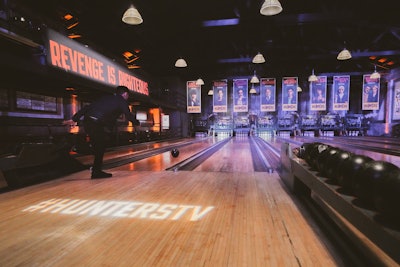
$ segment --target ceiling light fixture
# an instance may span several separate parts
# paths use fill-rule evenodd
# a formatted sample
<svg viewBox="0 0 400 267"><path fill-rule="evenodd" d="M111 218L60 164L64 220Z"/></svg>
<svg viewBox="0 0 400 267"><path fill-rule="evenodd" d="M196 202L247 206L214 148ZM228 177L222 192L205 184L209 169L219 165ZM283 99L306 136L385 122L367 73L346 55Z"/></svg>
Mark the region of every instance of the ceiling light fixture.
<svg viewBox="0 0 400 267"><path fill-rule="evenodd" d="M64 15L64 19L67 20L67 21L72 19L73 17L73 15L72 15L68 13Z"/></svg>
<svg viewBox="0 0 400 267"><path fill-rule="evenodd" d="M312 73L309 77L308 80L310 82L314 82L318 81L318 77L314 74L314 70L313 68Z"/></svg>
<svg viewBox="0 0 400 267"><path fill-rule="evenodd" d="M265 59L263 55L259 52L258 53L255 57L254 55L254 57L252 61L252 62L256 64L260 64L265 62Z"/></svg>
<svg viewBox="0 0 400 267"><path fill-rule="evenodd" d="M340 60L347 60L351 58L352 58L352 56L350 52L350 51L345 48L338 54L337 59Z"/></svg>
<svg viewBox="0 0 400 267"><path fill-rule="evenodd" d="M255 83L259 83L259 80L257 76L256 77L256 73L254 70L254 74L250 81L250 83L255 84Z"/></svg>
<svg viewBox="0 0 400 267"><path fill-rule="evenodd" d="M142 23L143 21L143 20L140 14L136 8L132 5L125 11L124 15L123 13L122 21L125 23L131 25L138 25Z"/></svg>
<svg viewBox="0 0 400 267"><path fill-rule="evenodd" d="M261 15L270 16L278 14L283 10L281 5L279 1L277 0L265 0L260 10Z"/></svg>
<svg viewBox="0 0 400 267"><path fill-rule="evenodd" d="M175 65L175 67L184 68L182 67L187 67L187 63L186 62L183 58L179 58L176 62Z"/></svg>
<svg viewBox="0 0 400 267"><path fill-rule="evenodd" d="M203 85L204 85L204 81L200 78L197 79L195 84L199 86L200 84L200 86Z"/></svg>
<svg viewBox="0 0 400 267"><path fill-rule="evenodd" d="M127 65L128 69L135 69L142 68L140 66L136 65Z"/></svg>
<svg viewBox="0 0 400 267"><path fill-rule="evenodd" d="M69 30L75 27L79 24L79 21L75 21L75 22L67 26L66 28Z"/></svg>
<svg viewBox="0 0 400 267"><path fill-rule="evenodd" d="M72 33L68 35L68 38L73 39L81 38L81 35L80 34L76 34Z"/></svg>
<svg viewBox="0 0 400 267"><path fill-rule="evenodd" d="M379 72L377 72L376 68L376 64L375 66L375 70L374 71L370 76L371 79L380 79L381 76Z"/></svg>
<svg viewBox="0 0 400 267"><path fill-rule="evenodd" d="M249 92L251 94L256 94L257 92L254 86L254 84L253 84Z"/></svg>

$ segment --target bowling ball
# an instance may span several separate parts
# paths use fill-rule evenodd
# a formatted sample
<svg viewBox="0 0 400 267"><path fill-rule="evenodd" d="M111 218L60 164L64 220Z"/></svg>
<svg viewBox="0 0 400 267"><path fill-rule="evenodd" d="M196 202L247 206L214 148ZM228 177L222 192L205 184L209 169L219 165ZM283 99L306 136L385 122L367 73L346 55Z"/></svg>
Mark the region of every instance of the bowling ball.
<svg viewBox="0 0 400 267"><path fill-rule="evenodd" d="M380 183L387 179L391 174L393 172L400 172L399 168L395 165L391 163L384 161L377 161L373 160L366 163L362 171L357 175L355 177L354 193L363 203L368 204L372 204L376 188L378 187Z"/></svg>
<svg viewBox="0 0 400 267"><path fill-rule="evenodd" d="M306 157L307 153L309 153L310 152L308 146L312 145L310 144L312 143L303 143L302 145L295 150L294 151L295 155L300 158L304 159Z"/></svg>
<svg viewBox="0 0 400 267"><path fill-rule="evenodd" d="M317 143L319 144L315 144L310 153L310 160L309 164L312 169L314 170L318 170L318 159L321 154L327 149L331 147L331 146L321 143Z"/></svg>
<svg viewBox="0 0 400 267"><path fill-rule="evenodd" d="M327 174L328 167L333 156L337 153L341 151L339 148L335 147L329 147L323 151L319 156L317 159L317 169L322 175L326 176Z"/></svg>
<svg viewBox="0 0 400 267"><path fill-rule="evenodd" d="M315 153L315 151L319 148L317 147L323 143L317 142L313 142L311 143L306 144L305 150L305 154L304 158L307 163L311 166L313 162L313 157Z"/></svg>
<svg viewBox="0 0 400 267"><path fill-rule="evenodd" d="M338 166L338 172L336 178L339 185L348 193L352 193L354 189L355 178L358 174L364 167L366 162L372 161L373 159L367 156L357 154L353 154L347 158L342 161Z"/></svg>
<svg viewBox="0 0 400 267"><path fill-rule="evenodd" d="M373 198L373 202L374 206L379 213L386 215L386 217L391 218L398 220L400 217L400 211L399 207L400 201L400 170L396 171L392 171L377 183L374 194Z"/></svg>
<svg viewBox="0 0 400 267"><path fill-rule="evenodd" d="M299 151L298 156L299 157L307 161L307 159L309 156L309 154L313 145L313 143L304 143L299 147Z"/></svg>
<svg viewBox="0 0 400 267"><path fill-rule="evenodd" d="M178 157L179 155L179 150L175 148L171 150L171 155L174 157Z"/></svg>
<svg viewBox="0 0 400 267"><path fill-rule="evenodd" d="M325 172L326 170L326 176L333 182L337 183L338 181L337 177L340 173L341 171L340 164L351 156L351 153L347 151L343 150L339 150L338 152L333 154L331 158L326 162L326 167Z"/></svg>

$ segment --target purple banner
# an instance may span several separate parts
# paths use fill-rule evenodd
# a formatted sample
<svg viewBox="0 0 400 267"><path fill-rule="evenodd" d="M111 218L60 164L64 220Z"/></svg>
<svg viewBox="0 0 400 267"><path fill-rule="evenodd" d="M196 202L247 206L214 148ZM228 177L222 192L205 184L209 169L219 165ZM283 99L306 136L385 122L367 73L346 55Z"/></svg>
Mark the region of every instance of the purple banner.
<svg viewBox="0 0 400 267"><path fill-rule="evenodd" d="M260 83L260 111L273 112L276 110L276 79L274 78L261 78Z"/></svg>
<svg viewBox="0 0 400 267"><path fill-rule="evenodd" d="M363 78L363 85L362 106L362 110L379 110L379 105L380 83L380 79L372 79L371 80L370 75L364 75Z"/></svg>
<svg viewBox="0 0 400 267"><path fill-rule="evenodd" d="M343 76L334 76L333 79L333 90L334 94L333 103L333 110L347 110L349 109L349 105L350 83L350 77L349 75L345 75Z"/></svg>
<svg viewBox="0 0 400 267"><path fill-rule="evenodd" d="M218 81L213 81L213 86L212 84L213 90L213 112L219 113L226 112L227 112L227 80L222 80Z"/></svg>
<svg viewBox="0 0 400 267"><path fill-rule="evenodd" d="M282 110L285 111L297 111L298 103L298 94L297 90L298 84L298 77L283 77L282 82Z"/></svg>
<svg viewBox="0 0 400 267"><path fill-rule="evenodd" d="M326 106L327 78L326 76L317 76L318 80L314 82L310 82L310 98L311 106L310 110L317 111L322 111L326 110Z"/></svg>
<svg viewBox="0 0 400 267"><path fill-rule="evenodd" d="M237 80L233 80L233 88L234 112L247 112L248 110L248 79L235 79Z"/></svg>
<svg viewBox="0 0 400 267"><path fill-rule="evenodd" d="M201 113L201 86L197 85L195 81L187 81L187 113Z"/></svg>

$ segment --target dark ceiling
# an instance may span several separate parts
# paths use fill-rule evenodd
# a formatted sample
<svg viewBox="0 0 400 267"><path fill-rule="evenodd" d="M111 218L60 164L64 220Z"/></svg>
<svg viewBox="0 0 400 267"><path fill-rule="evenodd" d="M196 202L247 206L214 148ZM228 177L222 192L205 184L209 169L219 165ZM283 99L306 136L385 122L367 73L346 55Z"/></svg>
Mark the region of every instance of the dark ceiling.
<svg viewBox="0 0 400 267"><path fill-rule="evenodd" d="M307 77L314 67L316 74L347 73L355 75L373 71L375 63L379 72L385 72L400 65L400 17L397 10L398 1L394 0L379 1L365 0L280 0L284 11L274 16L262 16L259 11L264 0L166 0L162 1L148 0L116 1L50 0L3 0L3 5L30 17L34 23L42 23L59 31L82 35L77 41L87 44L108 57L123 62L123 52L130 51L137 54L139 58L131 64L141 67L132 72L145 72L158 77L178 75L185 79L196 79L201 76L205 81L225 78L250 76L255 72L262 77L275 77L292 76ZM142 15L144 22L135 26L124 24L121 20L122 15L132 2ZM238 25L205 27L204 22L224 19L238 19ZM70 30L66 29L68 23L62 18L65 13L71 13L80 23ZM335 56L345 47L351 51L353 58L346 61L338 61ZM262 52L266 59L266 63L255 65L250 60L258 52ZM180 57L186 58L188 68L180 69L174 67L174 62Z"/></svg>

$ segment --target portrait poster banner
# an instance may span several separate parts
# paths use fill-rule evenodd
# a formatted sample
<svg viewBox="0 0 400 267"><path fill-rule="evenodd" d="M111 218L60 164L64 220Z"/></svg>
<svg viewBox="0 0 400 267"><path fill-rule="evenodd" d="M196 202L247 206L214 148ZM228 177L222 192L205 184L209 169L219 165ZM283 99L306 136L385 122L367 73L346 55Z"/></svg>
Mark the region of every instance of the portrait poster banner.
<svg viewBox="0 0 400 267"><path fill-rule="evenodd" d="M269 112L274 112L276 109L276 79L274 78L261 78L260 81L260 111Z"/></svg>
<svg viewBox="0 0 400 267"><path fill-rule="evenodd" d="M350 77L349 75L346 75L342 76L334 76L333 79L333 110L347 110L349 109L349 105L350 83Z"/></svg>
<svg viewBox="0 0 400 267"><path fill-rule="evenodd" d="M234 80L233 81L233 99L234 103L233 107L234 107L233 111L236 112L247 112L248 110L248 79L236 79Z"/></svg>
<svg viewBox="0 0 400 267"><path fill-rule="evenodd" d="M394 95L393 100L394 98L393 109L393 120L400 120L400 81L394 83Z"/></svg>
<svg viewBox="0 0 400 267"><path fill-rule="evenodd" d="M297 90L298 84L298 77L283 77L282 80L282 110L285 111L297 111L298 105L298 94Z"/></svg>
<svg viewBox="0 0 400 267"><path fill-rule="evenodd" d="M200 85L196 85L196 81L187 81L187 113L201 113L201 87Z"/></svg>
<svg viewBox="0 0 400 267"><path fill-rule="evenodd" d="M380 78L375 79L371 79L370 75L363 75L363 84L362 105L362 110L379 110L379 105L380 85Z"/></svg>
<svg viewBox="0 0 400 267"><path fill-rule="evenodd" d="M311 105L310 110L315 111L325 111L326 109L326 105L327 85L327 76L317 76L318 80L314 82L310 82L310 99Z"/></svg>
<svg viewBox="0 0 400 267"><path fill-rule="evenodd" d="M227 99L228 91L227 80L221 80L217 81L213 81L212 85L213 91L213 112L218 113L227 112Z"/></svg>

